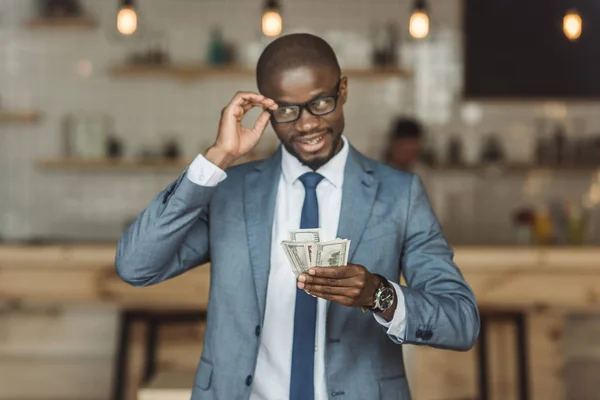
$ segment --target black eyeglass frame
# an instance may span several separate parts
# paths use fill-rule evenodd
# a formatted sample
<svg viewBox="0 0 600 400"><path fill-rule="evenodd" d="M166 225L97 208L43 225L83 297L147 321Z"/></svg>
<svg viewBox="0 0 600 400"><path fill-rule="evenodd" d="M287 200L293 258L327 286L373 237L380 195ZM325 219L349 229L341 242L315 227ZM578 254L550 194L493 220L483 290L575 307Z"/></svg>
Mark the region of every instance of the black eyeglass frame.
<svg viewBox="0 0 600 400"><path fill-rule="evenodd" d="M279 107L299 107L298 115L294 120L280 122L275 119L274 114L275 110L268 110L274 123L285 124L295 122L301 118L303 110L305 110L314 116L318 117L327 115L335 111L337 107L338 98L340 94L340 89L342 78L340 78L336 86L336 92L333 94L327 95L313 99L303 103L295 104L288 104ZM334 106L331 110L324 113L315 113L308 108L308 105L316 101L329 98L333 98L334 102Z"/></svg>

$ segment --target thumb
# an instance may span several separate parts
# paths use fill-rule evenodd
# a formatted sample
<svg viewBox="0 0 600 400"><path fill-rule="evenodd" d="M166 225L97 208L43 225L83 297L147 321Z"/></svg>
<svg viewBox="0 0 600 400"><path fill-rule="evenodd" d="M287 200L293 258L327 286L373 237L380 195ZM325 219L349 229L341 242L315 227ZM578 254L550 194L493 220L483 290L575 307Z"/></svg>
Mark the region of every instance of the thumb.
<svg viewBox="0 0 600 400"><path fill-rule="evenodd" d="M257 119L254 125L253 130L256 134L261 135L264 131L265 130L270 118L270 114L269 112L265 110L260 115Z"/></svg>

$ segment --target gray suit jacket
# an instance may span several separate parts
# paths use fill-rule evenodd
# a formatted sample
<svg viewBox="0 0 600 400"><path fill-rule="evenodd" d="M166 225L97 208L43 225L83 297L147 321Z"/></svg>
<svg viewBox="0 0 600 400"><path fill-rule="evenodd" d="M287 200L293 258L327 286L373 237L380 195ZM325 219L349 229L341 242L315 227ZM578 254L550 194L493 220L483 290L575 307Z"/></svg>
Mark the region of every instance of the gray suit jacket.
<svg viewBox="0 0 600 400"><path fill-rule="evenodd" d="M187 179L185 172L167 189L158 195L125 232L119 243L116 256L116 268L121 278L132 285L143 286L156 284L210 261L211 277L207 323L203 351L195 378L192 400L215 400L248 399L259 348L259 332L265 312L273 215L281 166L281 149L268 159L236 166L227 170L228 178L214 188L198 186ZM453 253L444 238L420 180L416 175L400 172L367 158L351 147L345 171L338 237L351 239L350 261L397 282L402 271L408 286L402 288L406 305L407 319L405 343L457 350L469 350L479 334L479 316L474 296L453 261ZM394 342L370 313L331 302L327 316L326 380L330 398L350 400L409 400L410 396L403 363L402 346Z"/></svg>

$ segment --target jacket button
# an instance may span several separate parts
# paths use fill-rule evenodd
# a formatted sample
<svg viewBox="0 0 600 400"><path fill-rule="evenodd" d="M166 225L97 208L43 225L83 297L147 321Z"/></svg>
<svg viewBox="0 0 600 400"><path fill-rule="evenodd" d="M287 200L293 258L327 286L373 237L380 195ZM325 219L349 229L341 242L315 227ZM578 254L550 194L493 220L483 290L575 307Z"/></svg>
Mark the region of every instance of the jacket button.
<svg viewBox="0 0 600 400"><path fill-rule="evenodd" d="M253 379L251 375L248 375L245 382L247 386L250 386L252 383Z"/></svg>
<svg viewBox="0 0 600 400"><path fill-rule="evenodd" d="M420 339L423 338L423 331L420 329L419 328L416 332L416 337Z"/></svg>
<svg viewBox="0 0 600 400"><path fill-rule="evenodd" d="M261 330L260 326L258 324L255 329L255 334L257 337L260 336Z"/></svg>

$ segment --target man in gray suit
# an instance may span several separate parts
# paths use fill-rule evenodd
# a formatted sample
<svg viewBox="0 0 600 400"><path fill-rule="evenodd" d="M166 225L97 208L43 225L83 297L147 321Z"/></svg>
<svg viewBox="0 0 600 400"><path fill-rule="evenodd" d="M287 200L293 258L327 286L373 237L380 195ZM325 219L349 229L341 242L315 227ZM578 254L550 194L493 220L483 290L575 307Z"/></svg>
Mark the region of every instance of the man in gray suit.
<svg viewBox="0 0 600 400"><path fill-rule="evenodd" d="M343 135L344 123L343 107L348 97L348 80L342 74L333 49L323 40L307 33L282 36L266 47L257 64L258 93L238 92L223 110L214 145L196 159L171 186L158 195L127 230L117 246L116 267L121 278L134 286L154 285L210 261L211 281L204 347L195 378L192 399L220 400L411 399L404 368L401 343L464 351L472 348L479 334L479 315L473 294L453 261L453 254L432 211L422 183L416 175L394 170L359 153ZM323 240L351 239L348 262L344 267L314 268L296 278L279 243L287 239L289 229L320 227ZM269 120L282 144L272 157L265 160L231 166L257 145ZM242 125L243 116L255 106L263 110L251 129ZM399 286L400 273L404 274L408 286Z"/></svg>

